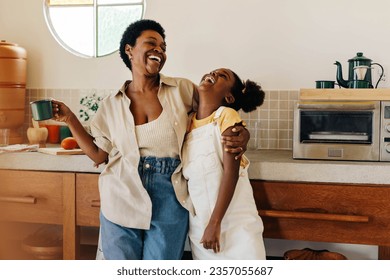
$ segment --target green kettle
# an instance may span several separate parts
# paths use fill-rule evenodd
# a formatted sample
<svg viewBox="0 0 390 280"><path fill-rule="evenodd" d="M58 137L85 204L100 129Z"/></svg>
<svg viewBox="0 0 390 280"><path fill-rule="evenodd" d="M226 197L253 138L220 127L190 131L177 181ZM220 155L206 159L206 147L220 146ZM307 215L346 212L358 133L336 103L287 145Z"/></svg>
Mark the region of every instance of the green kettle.
<svg viewBox="0 0 390 280"><path fill-rule="evenodd" d="M336 61L334 64L337 66L336 79L339 86L346 88L374 88L372 81L372 72L371 74L372 65L378 65L381 69L381 73L379 78L376 83L375 88L377 88L378 84L382 78L384 74L384 69L380 64L376 63L372 63L372 60L364 56L362 52L358 52L356 56L348 60L349 69L348 76L348 80L344 80L342 72L342 66L340 62Z"/></svg>

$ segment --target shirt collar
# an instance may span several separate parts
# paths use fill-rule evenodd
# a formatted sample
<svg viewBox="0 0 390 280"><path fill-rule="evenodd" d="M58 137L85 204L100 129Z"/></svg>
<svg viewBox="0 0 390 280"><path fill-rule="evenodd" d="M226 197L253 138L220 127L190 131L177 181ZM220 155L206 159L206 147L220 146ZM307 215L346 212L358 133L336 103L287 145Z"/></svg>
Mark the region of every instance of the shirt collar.
<svg viewBox="0 0 390 280"><path fill-rule="evenodd" d="M166 76L160 73L160 87L162 83L163 84L170 86L177 86L177 82L176 79L169 77ZM125 95L126 90L131 81L132 80L127 80L122 86L119 90L116 95L120 94Z"/></svg>
<svg viewBox="0 0 390 280"><path fill-rule="evenodd" d="M177 86L177 79L176 79L169 77L166 76L162 74L160 74L160 85L163 84L170 86Z"/></svg>

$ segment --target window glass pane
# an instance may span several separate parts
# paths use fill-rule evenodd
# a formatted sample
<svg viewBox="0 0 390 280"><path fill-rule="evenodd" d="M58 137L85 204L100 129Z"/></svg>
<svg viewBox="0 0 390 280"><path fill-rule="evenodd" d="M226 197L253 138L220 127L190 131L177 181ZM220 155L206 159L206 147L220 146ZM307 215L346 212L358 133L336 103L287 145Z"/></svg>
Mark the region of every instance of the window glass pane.
<svg viewBox="0 0 390 280"><path fill-rule="evenodd" d="M301 111L301 127L306 128L301 130L301 143L306 141L321 143L338 143L345 142L359 144L363 143L365 144L372 143L372 130L373 116L372 112L362 111L352 111L348 112L340 111Z"/></svg>
<svg viewBox="0 0 390 280"><path fill-rule="evenodd" d="M86 5L88 4L93 5L93 0L49 0L49 5ZM111 0L107 0L109 1Z"/></svg>
<svg viewBox="0 0 390 280"><path fill-rule="evenodd" d="M43 0L46 21L52 34L60 45L72 53L85 57L97 57L107 55L114 52L118 49L121 37L124 31L129 24L144 17L145 0Z"/></svg>
<svg viewBox="0 0 390 280"><path fill-rule="evenodd" d="M50 15L51 21L58 38L65 43L65 45L77 52L83 54L90 56L94 56L94 46L93 17L94 19L93 11L93 7L50 7Z"/></svg>
<svg viewBox="0 0 390 280"><path fill-rule="evenodd" d="M141 3L144 1L140 0L97 0L97 4L99 5L112 4L110 5L121 4L128 4L137 3Z"/></svg>
<svg viewBox="0 0 390 280"><path fill-rule="evenodd" d="M115 51L118 49L121 37L126 28L130 23L139 19L142 17L142 5L132 5L130 6L103 6L98 8L98 34L97 38L98 42L97 53L98 56L106 55Z"/></svg>

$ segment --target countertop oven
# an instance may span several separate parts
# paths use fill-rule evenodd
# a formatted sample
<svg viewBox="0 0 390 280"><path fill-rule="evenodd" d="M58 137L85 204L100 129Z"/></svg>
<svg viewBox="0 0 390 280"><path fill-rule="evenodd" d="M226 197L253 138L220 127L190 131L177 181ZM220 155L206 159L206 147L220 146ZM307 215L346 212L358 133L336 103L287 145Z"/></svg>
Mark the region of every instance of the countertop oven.
<svg viewBox="0 0 390 280"><path fill-rule="evenodd" d="M390 102L382 101L299 101L295 103L294 112L293 149L293 159L299 159L353 160L360 161L390 161Z"/></svg>

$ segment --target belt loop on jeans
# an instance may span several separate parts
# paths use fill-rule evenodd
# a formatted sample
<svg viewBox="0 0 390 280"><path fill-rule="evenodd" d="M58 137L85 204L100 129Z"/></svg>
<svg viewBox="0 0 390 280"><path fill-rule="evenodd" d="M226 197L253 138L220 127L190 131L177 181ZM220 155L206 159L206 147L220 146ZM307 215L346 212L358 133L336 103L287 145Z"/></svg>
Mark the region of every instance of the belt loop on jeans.
<svg viewBox="0 0 390 280"><path fill-rule="evenodd" d="M149 170L153 169L153 172L166 174L167 173L171 173L175 170L179 163L179 159L177 158L172 158L166 157L162 158L150 157L141 157L139 163L141 168Z"/></svg>

